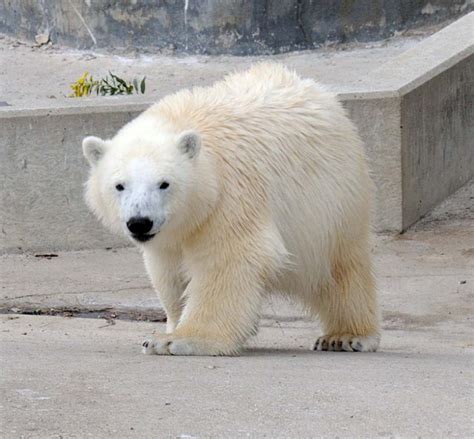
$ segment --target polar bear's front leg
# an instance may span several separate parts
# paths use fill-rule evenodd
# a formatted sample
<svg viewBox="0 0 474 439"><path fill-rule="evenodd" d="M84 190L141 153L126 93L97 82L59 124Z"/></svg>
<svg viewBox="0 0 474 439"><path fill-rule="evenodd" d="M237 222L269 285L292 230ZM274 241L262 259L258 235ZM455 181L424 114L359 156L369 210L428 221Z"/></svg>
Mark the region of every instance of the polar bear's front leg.
<svg viewBox="0 0 474 439"><path fill-rule="evenodd" d="M163 355L236 355L247 338L255 332L263 294L263 286L267 277L274 274L276 268L275 259L268 256L268 246L265 253L248 250L235 256L218 253L219 258L198 262L199 266L194 267L192 278L185 291L186 303L176 330L172 333L144 342L144 353Z"/></svg>
<svg viewBox="0 0 474 439"><path fill-rule="evenodd" d="M225 225L224 232L213 226L212 239L201 243L188 252L186 263L191 279L184 293L185 305L178 324L173 333L160 336L143 344L144 353L164 355L237 355L249 335L255 334L265 286L269 280L274 278L286 261L287 254L277 229L271 224L264 225L263 219L249 234L250 224L245 227ZM230 234L228 230L237 230L239 234Z"/></svg>
<svg viewBox="0 0 474 439"><path fill-rule="evenodd" d="M377 350L380 340L379 314L376 297L375 282L371 267L369 250L364 246L354 249L346 246L344 254L339 256L335 261L333 269L333 280L313 298L313 305L319 316L325 330L325 334L317 339L313 349L319 351L373 352Z"/></svg>
<svg viewBox="0 0 474 439"><path fill-rule="evenodd" d="M160 336L143 343L144 353L163 355L237 355L246 338L255 331L262 298L261 275L259 268L250 266L250 262L236 261L232 263L227 261L226 267L221 263L216 266L210 267L202 275L193 277L186 290L185 294L187 301L178 325L173 333Z"/></svg>
<svg viewBox="0 0 474 439"><path fill-rule="evenodd" d="M179 268L181 264L181 252L169 250L164 256L151 250L144 250L144 260L147 271L167 316L167 320L166 333L173 333L180 319L183 307L183 294L185 285L179 274Z"/></svg>

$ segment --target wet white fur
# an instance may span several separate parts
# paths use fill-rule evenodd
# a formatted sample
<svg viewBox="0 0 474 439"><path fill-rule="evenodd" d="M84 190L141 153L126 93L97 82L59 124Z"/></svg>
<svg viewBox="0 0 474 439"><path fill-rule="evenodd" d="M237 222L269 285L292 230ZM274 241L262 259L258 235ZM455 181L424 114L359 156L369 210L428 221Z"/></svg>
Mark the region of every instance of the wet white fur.
<svg viewBox="0 0 474 439"><path fill-rule="evenodd" d="M113 139L105 141L91 137L84 141L84 152L92 166L87 188L87 200L93 211L111 230L122 231L127 218L137 212L146 213L162 224L153 240L141 245L146 267L168 316L167 334L145 344L146 353L194 355L236 354L247 337L255 331L263 298L270 293L285 294L302 303L309 313L320 318L327 334L316 348L339 350L376 350L379 338L378 312L369 249L369 223L373 188L361 142L353 126L335 97L310 80L304 80L280 65L264 63L245 72L232 75L211 87L183 91L165 98L121 129ZM191 150L183 146L183 139L191 132L192 141L201 146ZM156 186L164 179L170 183L167 193L162 195ZM124 183L126 189L121 196L115 189L116 183Z"/></svg>

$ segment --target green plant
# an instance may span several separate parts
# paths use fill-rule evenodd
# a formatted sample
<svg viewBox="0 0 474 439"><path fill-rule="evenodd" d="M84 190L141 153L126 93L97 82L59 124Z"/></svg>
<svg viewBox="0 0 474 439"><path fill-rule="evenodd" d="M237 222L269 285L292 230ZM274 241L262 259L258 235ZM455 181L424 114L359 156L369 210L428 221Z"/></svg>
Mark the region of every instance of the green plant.
<svg viewBox="0 0 474 439"><path fill-rule="evenodd" d="M70 86L73 92L69 97L78 97L89 96L94 92L98 95L104 96L109 95L117 95L138 93L145 94L145 76L139 83L136 78L129 82L113 74L109 70L109 75L96 81L87 71L74 83Z"/></svg>

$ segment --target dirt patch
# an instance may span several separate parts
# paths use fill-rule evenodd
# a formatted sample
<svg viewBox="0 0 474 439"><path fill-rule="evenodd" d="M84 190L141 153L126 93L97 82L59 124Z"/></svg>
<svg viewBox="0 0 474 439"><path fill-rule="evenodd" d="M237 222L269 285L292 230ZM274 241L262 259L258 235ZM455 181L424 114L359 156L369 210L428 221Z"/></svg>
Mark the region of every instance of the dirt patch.
<svg viewBox="0 0 474 439"><path fill-rule="evenodd" d="M474 248L470 248L462 251L462 255L470 258L474 258Z"/></svg>
<svg viewBox="0 0 474 439"><path fill-rule="evenodd" d="M104 319L109 322L116 320L162 322L166 322L166 315L164 311L160 309L128 309L108 307L104 308L94 308L88 309L73 307L57 307L53 308L32 306L28 305L23 305L20 307L4 308L0 308L0 314L25 315L41 315L67 317L90 318Z"/></svg>
<svg viewBox="0 0 474 439"><path fill-rule="evenodd" d="M383 330L421 330L435 326L445 320L441 315L430 314L422 315L416 315L400 312L392 311L392 312L383 312Z"/></svg>

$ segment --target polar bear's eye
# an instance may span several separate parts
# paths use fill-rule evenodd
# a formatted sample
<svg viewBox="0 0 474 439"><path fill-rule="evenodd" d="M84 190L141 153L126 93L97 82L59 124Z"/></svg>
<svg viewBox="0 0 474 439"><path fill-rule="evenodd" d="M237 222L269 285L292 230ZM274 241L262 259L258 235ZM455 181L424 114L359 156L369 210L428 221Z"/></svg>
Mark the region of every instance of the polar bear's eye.
<svg viewBox="0 0 474 439"><path fill-rule="evenodd" d="M115 187L117 191L122 191L124 190L124 186L121 184L117 184Z"/></svg>
<svg viewBox="0 0 474 439"><path fill-rule="evenodd" d="M169 183L167 181L163 181L160 185L159 188L162 190L164 190L168 188L169 187Z"/></svg>

